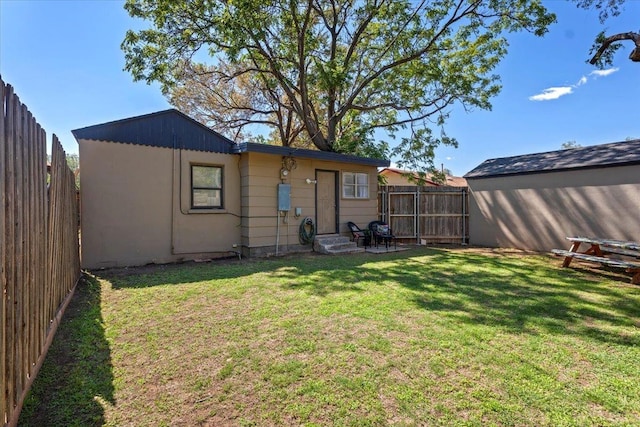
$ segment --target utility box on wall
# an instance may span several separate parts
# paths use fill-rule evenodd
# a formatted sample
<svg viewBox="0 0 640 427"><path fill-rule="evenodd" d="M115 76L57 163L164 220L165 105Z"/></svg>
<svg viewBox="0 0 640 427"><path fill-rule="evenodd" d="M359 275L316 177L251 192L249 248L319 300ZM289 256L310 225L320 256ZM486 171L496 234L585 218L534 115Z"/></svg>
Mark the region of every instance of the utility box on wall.
<svg viewBox="0 0 640 427"><path fill-rule="evenodd" d="M291 204L290 199L291 185L282 183L278 185L278 211L289 211Z"/></svg>

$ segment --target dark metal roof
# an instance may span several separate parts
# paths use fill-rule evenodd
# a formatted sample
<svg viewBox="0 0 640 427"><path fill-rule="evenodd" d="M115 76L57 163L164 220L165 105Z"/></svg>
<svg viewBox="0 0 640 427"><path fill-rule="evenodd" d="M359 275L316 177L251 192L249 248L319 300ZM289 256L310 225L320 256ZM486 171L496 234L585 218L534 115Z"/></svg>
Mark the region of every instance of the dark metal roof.
<svg viewBox="0 0 640 427"><path fill-rule="evenodd" d="M240 153L264 153L285 156L289 156L329 161L341 162L355 164L359 164L380 167L389 166L390 161L385 159L368 158L331 152L279 146L253 143L240 143L236 145L235 152Z"/></svg>
<svg viewBox="0 0 640 427"><path fill-rule="evenodd" d="M72 132L77 141L81 139L114 142L148 146L233 154L252 152L287 156L291 156L382 167L390 165L389 160L368 158L322 151L295 148L253 143L236 143L191 118L175 109L169 109L163 111L105 123L74 130Z"/></svg>
<svg viewBox="0 0 640 427"><path fill-rule="evenodd" d="M569 170L640 164L640 139L628 141L539 153L493 159L487 160L463 176L468 179L508 175L528 174Z"/></svg>
<svg viewBox="0 0 640 427"><path fill-rule="evenodd" d="M227 138L196 121L175 109L171 109L163 111L105 123L74 130L72 132L76 139L97 140L158 147L187 149L191 150L222 153L230 153L234 152L235 143Z"/></svg>

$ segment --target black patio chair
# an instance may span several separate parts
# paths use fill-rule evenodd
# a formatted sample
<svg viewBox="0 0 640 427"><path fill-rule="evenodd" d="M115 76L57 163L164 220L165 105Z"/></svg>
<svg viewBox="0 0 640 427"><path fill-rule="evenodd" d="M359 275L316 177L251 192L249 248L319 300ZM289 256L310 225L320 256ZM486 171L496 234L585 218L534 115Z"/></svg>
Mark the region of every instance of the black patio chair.
<svg viewBox="0 0 640 427"><path fill-rule="evenodd" d="M393 235L392 230L386 222L377 220L369 223L368 228L371 234L372 239L377 248L379 244L384 243L386 248L388 249L390 243L393 242L394 244L394 248L397 248L397 243L395 235Z"/></svg>
<svg viewBox="0 0 640 427"><path fill-rule="evenodd" d="M371 246L371 235L369 230L363 230L358 227L355 223L351 222L347 222L348 227L352 235L352 240L356 242L356 245L358 245L360 240L363 239L363 246Z"/></svg>

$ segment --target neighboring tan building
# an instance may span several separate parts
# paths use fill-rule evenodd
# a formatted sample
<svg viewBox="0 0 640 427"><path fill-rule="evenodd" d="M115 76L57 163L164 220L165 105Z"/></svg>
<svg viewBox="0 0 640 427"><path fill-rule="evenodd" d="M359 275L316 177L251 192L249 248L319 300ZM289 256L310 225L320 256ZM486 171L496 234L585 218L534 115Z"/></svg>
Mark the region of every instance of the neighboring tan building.
<svg viewBox="0 0 640 427"><path fill-rule="evenodd" d="M127 266L229 256L236 252L246 256L259 256L311 250L311 245L301 243L299 238L301 222L310 217L316 234L348 233L347 221L365 224L377 218L377 168L389 165L388 161L318 151L249 143L235 143L176 110L172 109L155 113L73 130L79 145L81 181L82 264L84 268Z"/></svg>
<svg viewBox="0 0 640 427"><path fill-rule="evenodd" d="M404 170L390 167L385 167L377 173L385 179L386 185L393 186L417 186L416 181L409 179L412 174L418 180L418 175L414 172ZM431 175L426 175L423 186L443 186L462 187L466 187L467 183L465 179L460 177L446 175L446 182L441 184L435 181Z"/></svg>
<svg viewBox="0 0 640 427"><path fill-rule="evenodd" d="M470 189L469 227L471 245L518 248L527 250L546 251L555 248L570 248L566 236L580 236L640 241L640 139L601 145L487 160L465 175Z"/></svg>

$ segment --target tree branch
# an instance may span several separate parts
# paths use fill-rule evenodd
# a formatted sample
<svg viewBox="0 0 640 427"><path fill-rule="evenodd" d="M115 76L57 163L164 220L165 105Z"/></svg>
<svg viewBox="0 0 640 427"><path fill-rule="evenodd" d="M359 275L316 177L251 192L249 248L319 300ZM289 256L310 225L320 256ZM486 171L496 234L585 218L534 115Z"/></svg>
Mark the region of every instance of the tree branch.
<svg viewBox="0 0 640 427"><path fill-rule="evenodd" d="M601 46L594 55L589 62L590 64L595 65L604 53L610 46L613 43L620 41L629 40L633 41L636 46L628 58L635 62L640 62L640 34L633 32L627 32L625 33L620 33L606 38L601 42Z"/></svg>
<svg viewBox="0 0 640 427"><path fill-rule="evenodd" d="M471 3L463 12L457 15L464 1L460 0L453 14L445 23L431 38L426 44L419 49L389 63L379 67L372 73L355 87L351 94L344 104L338 114L339 119L343 117L353 104L360 93L378 77L390 70L398 67L403 64L416 60L433 48L442 35L452 26L461 19L475 10L480 4L479 0Z"/></svg>

